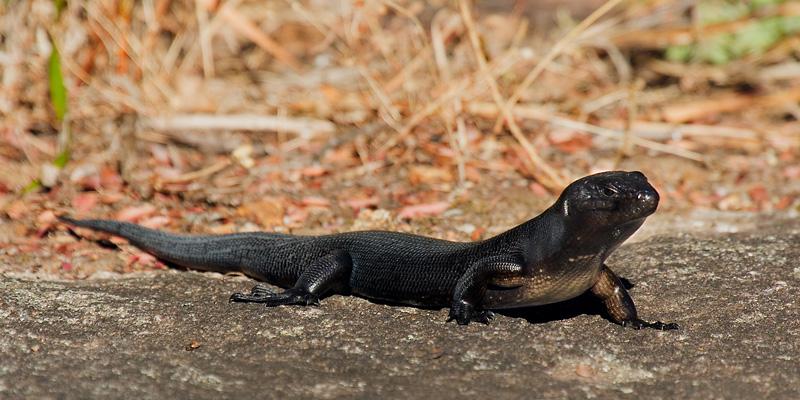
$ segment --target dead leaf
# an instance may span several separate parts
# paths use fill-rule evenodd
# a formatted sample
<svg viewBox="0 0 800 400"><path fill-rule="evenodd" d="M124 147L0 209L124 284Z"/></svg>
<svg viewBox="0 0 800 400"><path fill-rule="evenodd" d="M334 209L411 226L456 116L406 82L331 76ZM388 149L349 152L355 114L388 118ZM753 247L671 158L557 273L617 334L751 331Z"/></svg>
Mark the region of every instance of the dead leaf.
<svg viewBox="0 0 800 400"><path fill-rule="evenodd" d="M106 166L101 169L99 179L100 177L100 186L107 190L117 191L121 189L123 182L121 177L115 169L108 166Z"/></svg>
<svg viewBox="0 0 800 400"><path fill-rule="evenodd" d="M285 211L282 198L268 197L261 200L247 203L244 204L237 209L237 213L241 216L253 220L264 228L271 228L275 226L283 225L283 219Z"/></svg>
<svg viewBox="0 0 800 400"><path fill-rule="evenodd" d="M148 228L155 229L165 226L169 223L170 219L165 216L155 216L143 220L139 222L140 225Z"/></svg>
<svg viewBox="0 0 800 400"><path fill-rule="evenodd" d="M408 178L411 184L415 185L422 184L449 183L453 181L453 174L449 169L431 166L417 165L409 167L409 173Z"/></svg>
<svg viewBox="0 0 800 400"><path fill-rule="evenodd" d="M326 168L318 165L306 167L300 170L302 176L307 177L317 177L325 175L328 172Z"/></svg>
<svg viewBox="0 0 800 400"><path fill-rule="evenodd" d="M324 207L326 208L330 206L330 201L326 198L318 196L305 196L300 202L305 206Z"/></svg>
<svg viewBox="0 0 800 400"><path fill-rule="evenodd" d="M376 207L378 206L380 200L378 196L371 196L369 197L364 197L349 199L343 202L348 206L357 211L365 208Z"/></svg>
<svg viewBox="0 0 800 400"><path fill-rule="evenodd" d="M470 237L472 241L477 241L481 240L486 230L486 229L482 227L477 227L479 228L474 229Z"/></svg>
<svg viewBox="0 0 800 400"><path fill-rule="evenodd" d="M8 214L8 217L14 220L18 220L27 214L30 210L27 203L21 200L14 200L7 206L4 211Z"/></svg>
<svg viewBox="0 0 800 400"><path fill-rule="evenodd" d="M100 187L101 183L101 178L97 166L91 163L78 165L70 174L70 181L83 188L86 189L94 190Z"/></svg>
<svg viewBox="0 0 800 400"><path fill-rule="evenodd" d="M327 163L342 166L346 166L353 165L357 160L355 156L355 152L353 144L346 144L327 151L322 159Z"/></svg>
<svg viewBox="0 0 800 400"><path fill-rule="evenodd" d="M787 167L783 169L783 176L789 179L800 179L800 165L795 165L791 166L787 166Z"/></svg>
<svg viewBox="0 0 800 400"><path fill-rule="evenodd" d="M424 216L438 215L445 211L449 208L450 204L449 202L441 201L439 202L429 203L406 206L401 209L398 213L398 217L409 219Z"/></svg>
<svg viewBox="0 0 800 400"><path fill-rule="evenodd" d="M539 183L537 182L532 182L529 186L529 187L534 194L539 197L543 197L548 195L549 193L545 187Z"/></svg>
<svg viewBox="0 0 800 400"><path fill-rule="evenodd" d="M115 219L122 221L131 222L136 222L152 215L156 212L156 207L150 204L142 204L144 205L127 207L121 210L116 214Z"/></svg>
<svg viewBox="0 0 800 400"><path fill-rule="evenodd" d="M50 210L48 210L41 213L37 216L37 230L36 237L42 237L48 232L56 225L57 219L54 212Z"/></svg>
<svg viewBox="0 0 800 400"><path fill-rule="evenodd" d="M766 189L763 185L758 185L748 190L748 194L753 201L758 204L763 204L769 200L769 195Z"/></svg>
<svg viewBox="0 0 800 400"><path fill-rule="evenodd" d="M296 226L300 224L305 221L308 217L309 213L308 209L303 207L297 207L291 206L286 214L285 220L289 225Z"/></svg>
<svg viewBox="0 0 800 400"><path fill-rule="evenodd" d="M141 252L137 252L130 255L127 262L126 269L132 270L133 266L138 264L144 267L154 268L158 268L158 261L155 256L147 253Z"/></svg>
<svg viewBox="0 0 800 400"><path fill-rule="evenodd" d="M120 201L126 197L122 193L116 192L109 192L107 193L102 193L100 200L103 204L112 204L117 202Z"/></svg>
<svg viewBox="0 0 800 400"><path fill-rule="evenodd" d="M96 206L99 199L99 195L95 192L84 192L76 195L72 200L72 206L78 214L86 213Z"/></svg>
<svg viewBox="0 0 800 400"><path fill-rule="evenodd" d="M783 196L774 206L776 210L784 210L788 208L792 203L794 199L792 196Z"/></svg>

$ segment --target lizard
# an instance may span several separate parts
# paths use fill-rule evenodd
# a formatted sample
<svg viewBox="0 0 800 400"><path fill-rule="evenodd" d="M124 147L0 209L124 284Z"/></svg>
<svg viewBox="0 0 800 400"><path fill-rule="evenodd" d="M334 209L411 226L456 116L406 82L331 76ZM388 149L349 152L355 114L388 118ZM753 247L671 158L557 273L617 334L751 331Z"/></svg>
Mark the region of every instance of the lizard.
<svg viewBox="0 0 800 400"><path fill-rule="evenodd" d="M304 236L266 232L257 232L214 235L178 235L115 220L59 218L63 223L116 235L162 260L183 267L208 271L238 272L285 289L277 293L261 282L248 293L233 293L231 302L261 303L267 306L292 305L319 305L320 300L333 294L354 295L373 300L420 307L449 307L448 322L454 320L461 326L473 322L489 323L494 317L493 310L534 306L560 302L590 292L602 303L608 318L619 325L664 330L679 329L676 323L650 322L640 319L633 301L620 279L605 263L606 258L639 228L658 206L659 195L642 172L609 171L586 176L569 184L551 206L539 215L494 237L474 242L456 242L405 233L385 231L357 231L315 236Z"/></svg>

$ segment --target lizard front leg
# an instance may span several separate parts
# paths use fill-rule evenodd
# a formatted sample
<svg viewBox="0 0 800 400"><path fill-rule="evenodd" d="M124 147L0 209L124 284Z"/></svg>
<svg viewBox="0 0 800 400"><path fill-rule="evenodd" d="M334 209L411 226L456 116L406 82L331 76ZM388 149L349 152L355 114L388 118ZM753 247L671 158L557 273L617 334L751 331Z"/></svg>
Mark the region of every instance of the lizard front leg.
<svg viewBox="0 0 800 400"><path fill-rule="evenodd" d="M663 330L672 330L680 328L674 323L664 323L660 321L653 322L649 322L639 319L637 313L634 303L627 291L618 277L604 263L599 279L590 290L598 298L603 301L608 314L613 321L624 326L630 326L635 329L648 328Z"/></svg>
<svg viewBox="0 0 800 400"><path fill-rule="evenodd" d="M473 321L488 324L495 314L491 311L482 309L480 303L485 295L487 284L495 277L517 274L522 271L522 264L514 257L502 256L484 258L473 263L469 267L459 279L456 285L449 314L448 322L454 320L460 325L465 325Z"/></svg>
<svg viewBox="0 0 800 400"><path fill-rule="evenodd" d="M352 260L346 251L337 250L319 259L303 272L293 287L277 294L262 284L257 284L249 294L235 293L231 296L230 301L239 302L262 303L269 307L281 305L318 305L320 298L331 292L338 290L343 291L347 289L347 285L352 267Z"/></svg>

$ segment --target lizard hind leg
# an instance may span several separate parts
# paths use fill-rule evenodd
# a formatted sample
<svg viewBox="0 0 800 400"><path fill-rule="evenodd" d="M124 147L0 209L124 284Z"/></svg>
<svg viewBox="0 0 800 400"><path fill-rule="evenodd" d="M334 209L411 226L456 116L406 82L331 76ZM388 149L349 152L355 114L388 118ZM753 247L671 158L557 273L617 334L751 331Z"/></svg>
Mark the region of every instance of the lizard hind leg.
<svg viewBox="0 0 800 400"><path fill-rule="evenodd" d="M235 293L230 298L230 302L261 303L269 307L284 305L318 305L321 298L336 291L343 291L347 289L352 263L349 254L339 249L318 259L302 273L293 287L277 294L264 284L256 284L249 294Z"/></svg>

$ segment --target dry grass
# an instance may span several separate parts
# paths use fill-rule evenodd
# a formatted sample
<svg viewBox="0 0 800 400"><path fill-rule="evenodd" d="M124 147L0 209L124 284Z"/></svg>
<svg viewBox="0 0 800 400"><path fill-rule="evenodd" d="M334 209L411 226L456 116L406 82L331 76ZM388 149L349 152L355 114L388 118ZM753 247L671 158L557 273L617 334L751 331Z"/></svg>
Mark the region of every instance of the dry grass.
<svg viewBox="0 0 800 400"><path fill-rule="evenodd" d="M660 56L666 46L705 35L692 20L692 1L651 0L642 3L611 0L582 22L563 17L547 28L531 25L517 7L490 13L468 1L215 1L130 0L70 2L59 18L51 0L16 0L0 5L0 73L2 77L0 158L23 161L34 169L56 156L56 128L49 101L46 69L51 34L60 50L69 96L69 121L77 159L97 162L130 158L130 136L140 142L187 143L186 132L203 138L223 131L277 132L278 151L292 151L315 139L324 143L353 143L363 169L387 159L395 166L417 162L404 152L442 133L451 151L446 161L436 161L457 172L459 183L469 180L466 164L487 161L470 150L470 132L477 131L485 139L499 135L510 147L521 146L524 155L520 171L555 192L570 179L600 167L609 167L627 156L669 154L686 163L725 168L726 163L714 161L724 154L795 153L800 142L794 120L800 116L800 65L797 60L798 36L788 36L766 53L739 59L724 65L669 63ZM558 144L577 135L593 135L581 151L588 151L589 162L573 162L574 151ZM776 15L794 15L798 9L791 4L765 10ZM747 23L747 20L711 26L714 32ZM591 161L620 150L613 164ZM214 145L233 158L232 152L241 146ZM215 169L215 158L201 164ZM512 134L506 137L500 128L507 127ZM123 122L132 115L133 127Z"/></svg>

